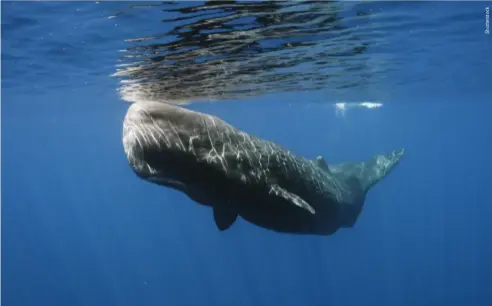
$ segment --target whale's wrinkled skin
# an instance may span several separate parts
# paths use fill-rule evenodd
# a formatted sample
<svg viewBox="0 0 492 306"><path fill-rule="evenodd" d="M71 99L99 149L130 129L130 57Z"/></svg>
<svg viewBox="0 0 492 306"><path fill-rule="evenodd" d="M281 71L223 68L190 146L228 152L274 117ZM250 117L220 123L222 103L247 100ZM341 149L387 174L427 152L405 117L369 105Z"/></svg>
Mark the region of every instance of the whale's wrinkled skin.
<svg viewBox="0 0 492 306"><path fill-rule="evenodd" d="M229 228L239 216L252 223L274 231L301 234L331 235L342 227L353 227L362 209L368 190L390 172L403 156L403 149L374 157L365 162L328 165L322 157L312 160L301 157L274 143L250 135L234 127L217 117L162 103L132 103L125 117L123 129L123 142L125 153L134 172L141 178L157 184L180 190L198 203L212 207L216 225L221 231Z"/></svg>

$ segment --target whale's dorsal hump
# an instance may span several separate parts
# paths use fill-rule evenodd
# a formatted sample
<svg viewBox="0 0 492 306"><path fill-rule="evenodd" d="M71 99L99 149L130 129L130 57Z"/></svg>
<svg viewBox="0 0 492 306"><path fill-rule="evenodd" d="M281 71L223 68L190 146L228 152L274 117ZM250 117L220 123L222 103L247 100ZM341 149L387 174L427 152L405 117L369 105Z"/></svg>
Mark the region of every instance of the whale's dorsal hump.
<svg viewBox="0 0 492 306"><path fill-rule="evenodd" d="M315 162L317 166L327 172L330 172L328 165L325 160L322 156L318 156Z"/></svg>

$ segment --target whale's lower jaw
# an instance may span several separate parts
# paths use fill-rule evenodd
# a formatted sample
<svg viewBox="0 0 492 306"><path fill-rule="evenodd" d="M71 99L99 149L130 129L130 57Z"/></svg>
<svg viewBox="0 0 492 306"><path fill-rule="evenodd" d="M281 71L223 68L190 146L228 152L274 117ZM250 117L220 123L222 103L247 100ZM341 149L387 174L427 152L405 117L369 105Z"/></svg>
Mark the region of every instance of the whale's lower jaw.
<svg viewBox="0 0 492 306"><path fill-rule="evenodd" d="M149 177L145 179L153 183L164 186L173 188L178 190L182 190L182 191L186 190L186 184L178 180L176 180L168 178L164 178L153 176L155 177Z"/></svg>

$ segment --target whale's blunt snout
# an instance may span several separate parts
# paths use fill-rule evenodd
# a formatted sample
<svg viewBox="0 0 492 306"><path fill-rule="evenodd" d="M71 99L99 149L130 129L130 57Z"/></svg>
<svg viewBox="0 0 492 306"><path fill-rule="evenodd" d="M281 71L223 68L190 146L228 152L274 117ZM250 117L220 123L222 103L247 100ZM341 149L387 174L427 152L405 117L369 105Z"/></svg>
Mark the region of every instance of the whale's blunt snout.
<svg viewBox="0 0 492 306"><path fill-rule="evenodd" d="M149 177L154 175L158 170L152 167L147 159L155 153L160 151L166 147L171 148L175 142L173 138L177 138L172 133L172 120L173 114L177 111L172 107L168 107L164 103L146 102L140 103L132 103L128 109L123 124L123 133L122 138L124 150L126 156L132 169L141 177Z"/></svg>
<svg viewBox="0 0 492 306"><path fill-rule="evenodd" d="M122 139L124 151L127 159L132 169L137 175L146 177L151 175L153 171L144 160L145 130L144 126L146 121L148 120L143 108L137 103L132 103L128 109L123 122L123 132Z"/></svg>
<svg viewBox="0 0 492 306"><path fill-rule="evenodd" d="M131 104L124 119L123 128L123 143L124 151L131 167L141 177L147 178L155 176L156 174L161 175L163 171L166 171L176 163L176 159L184 158L193 153L190 149L190 139L194 139L192 134L200 127L201 122L199 113L182 108L178 106L154 102L138 102Z"/></svg>

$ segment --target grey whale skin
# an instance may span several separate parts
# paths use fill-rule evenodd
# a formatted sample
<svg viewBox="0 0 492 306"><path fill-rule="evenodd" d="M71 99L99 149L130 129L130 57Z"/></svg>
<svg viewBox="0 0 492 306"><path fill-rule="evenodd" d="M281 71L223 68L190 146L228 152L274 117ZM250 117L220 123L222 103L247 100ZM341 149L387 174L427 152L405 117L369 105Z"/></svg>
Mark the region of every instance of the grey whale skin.
<svg viewBox="0 0 492 306"><path fill-rule="evenodd" d="M321 156L314 161L296 155L275 143L252 136L234 127L217 117L168 104L153 102L137 102L130 106L125 117L123 127L123 144L125 153L132 169L139 177L150 182L176 189L186 194L197 203L212 207L215 222L220 231L226 230L234 223L238 215L249 222L273 231L299 234L330 235L343 227L353 227L362 209L368 190L388 174L400 160L404 153L403 149L375 156L364 162L328 165Z"/></svg>

